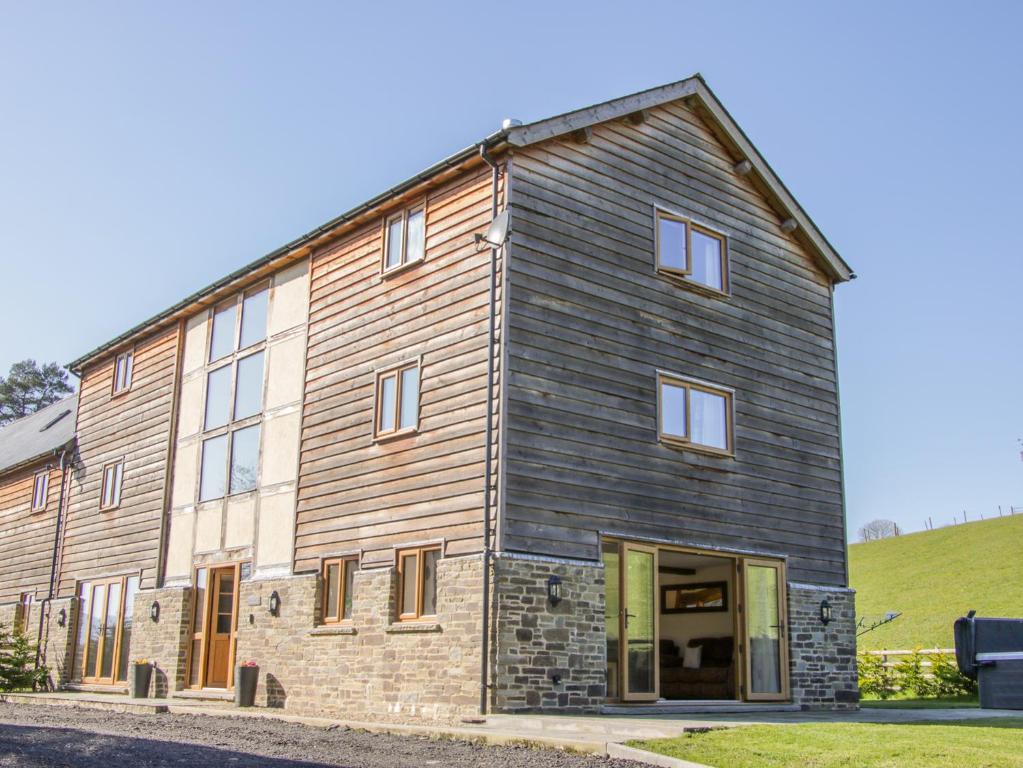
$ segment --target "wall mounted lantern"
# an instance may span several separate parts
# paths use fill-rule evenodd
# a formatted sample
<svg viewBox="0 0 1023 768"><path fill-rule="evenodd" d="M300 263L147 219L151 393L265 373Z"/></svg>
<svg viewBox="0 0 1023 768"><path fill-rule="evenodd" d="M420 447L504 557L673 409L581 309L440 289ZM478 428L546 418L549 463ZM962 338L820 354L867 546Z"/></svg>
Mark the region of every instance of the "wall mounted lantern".
<svg viewBox="0 0 1023 768"><path fill-rule="evenodd" d="M152 622L158 622L160 611L160 607L159 602L155 601L151 603L149 610L149 616Z"/></svg>
<svg viewBox="0 0 1023 768"><path fill-rule="evenodd" d="M59 627L65 627L67 622L67 613L66 609L62 608L57 612L57 623Z"/></svg>
<svg viewBox="0 0 1023 768"><path fill-rule="evenodd" d="M279 615L280 607L280 597L278 592L274 589L269 598L269 613L275 617Z"/></svg>
<svg viewBox="0 0 1023 768"><path fill-rule="evenodd" d="M552 575L548 578L547 585L547 592L549 601L552 606L558 605L562 599L562 590L561 588L562 582L560 577L556 575Z"/></svg>
<svg viewBox="0 0 1023 768"><path fill-rule="evenodd" d="M820 619L822 624L826 626L833 620L833 611L832 606L829 600L826 598L820 603Z"/></svg>

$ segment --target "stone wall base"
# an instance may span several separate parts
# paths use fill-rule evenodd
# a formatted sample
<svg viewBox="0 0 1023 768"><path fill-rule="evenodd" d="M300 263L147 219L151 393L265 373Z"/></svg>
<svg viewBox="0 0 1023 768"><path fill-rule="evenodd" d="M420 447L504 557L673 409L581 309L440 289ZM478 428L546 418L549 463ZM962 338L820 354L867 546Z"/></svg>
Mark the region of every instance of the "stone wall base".
<svg viewBox="0 0 1023 768"><path fill-rule="evenodd" d="M855 592L850 589L823 588L791 583L788 586L788 614L790 645L790 677L793 702L807 709L853 710L858 708L859 697L856 658ZM825 597L832 606L833 620L826 626L820 621L820 606Z"/></svg>
<svg viewBox="0 0 1023 768"><path fill-rule="evenodd" d="M604 609L604 569L602 564L549 560L501 555L494 558L495 644L492 669L494 677L492 703L495 712L596 712L604 702L606 686L606 643ZM562 599L553 606L548 598L548 581L551 576L559 577Z"/></svg>

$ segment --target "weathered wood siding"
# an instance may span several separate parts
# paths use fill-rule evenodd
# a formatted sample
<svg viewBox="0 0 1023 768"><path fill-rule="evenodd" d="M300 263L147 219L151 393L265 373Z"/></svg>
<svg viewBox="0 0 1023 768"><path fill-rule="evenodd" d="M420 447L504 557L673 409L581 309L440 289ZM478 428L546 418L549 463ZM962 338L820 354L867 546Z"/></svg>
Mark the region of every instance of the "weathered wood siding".
<svg viewBox="0 0 1023 768"><path fill-rule="evenodd" d="M159 547L178 351L178 329L176 325L135 345L133 379L129 392L111 396L114 361L113 356L85 369L82 380L77 425L79 453L70 484L70 500L61 560L60 595L69 597L74 593L75 581L142 570L142 588L154 587ZM125 459L120 506L103 512L100 508L103 465L121 458Z"/></svg>
<svg viewBox="0 0 1023 768"><path fill-rule="evenodd" d="M49 464L57 464L55 460L43 460L28 467L13 471L0 479L0 540L3 554L0 558L0 604L17 601L21 593L33 592L38 600L46 596L48 591L61 479L60 468L50 468L47 502L44 510L36 512L31 511L35 476Z"/></svg>
<svg viewBox="0 0 1023 768"><path fill-rule="evenodd" d="M702 121L682 102L651 110L646 122L636 127L622 120L595 127L587 145L556 139L515 153L510 187L514 240L509 260L509 367L506 499L503 540L505 548L552 555L597 558L598 531L786 554L792 579L840 585L845 577L836 384L829 282L796 240L781 231L778 217L747 180L733 173L733 162ZM736 458L718 458L666 447L657 441L655 370L669 370L735 388ZM732 297L712 297L678 285L654 272L653 204L667 205L723 232L729 236Z"/></svg>
<svg viewBox="0 0 1023 768"><path fill-rule="evenodd" d="M363 550L363 567L393 563L393 546L444 538L448 556L481 550L483 508L488 300L490 251L476 249L472 235L485 229L491 218L491 179L487 171L447 183L427 197L426 261L393 274L381 275L382 224L380 219L350 234L313 258L296 544L296 571L318 568L321 555ZM379 443L373 440L376 370L422 355L419 432Z"/></svg>

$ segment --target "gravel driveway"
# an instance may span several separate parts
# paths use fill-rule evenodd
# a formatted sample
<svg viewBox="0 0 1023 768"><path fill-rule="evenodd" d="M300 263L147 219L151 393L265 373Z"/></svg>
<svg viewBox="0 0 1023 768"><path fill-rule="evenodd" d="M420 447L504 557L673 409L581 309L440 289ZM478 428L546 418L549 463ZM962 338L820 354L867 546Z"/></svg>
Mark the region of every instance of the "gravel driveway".
<svg viewBox="0 0 1023 768"><path fill-rule="evenodd" d="M157 715L122 714L88 709L0 703L0 768L186 768L191 765L206 768L314 768L339 765L348 768L394 768L406 766L452 768L487 766L510 768L639 768L637 763L526 748L480 746L464 742L434 741L421 737L374 734L340 729L331 730L268 719L163 714Z"/></svg>

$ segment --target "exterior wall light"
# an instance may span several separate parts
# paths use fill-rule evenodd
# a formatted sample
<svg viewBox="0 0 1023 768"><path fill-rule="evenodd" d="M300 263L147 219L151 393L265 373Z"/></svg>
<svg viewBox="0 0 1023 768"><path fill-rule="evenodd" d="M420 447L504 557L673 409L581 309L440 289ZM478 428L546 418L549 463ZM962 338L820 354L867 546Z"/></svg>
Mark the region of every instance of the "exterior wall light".
<svg viewBox="0 0 1023 768"><path fill-rule="evenodd" d="M547 585L548 600L553 607L557 605L562 601L562 582L560 577L556 575L552 575L548 578Z"/></svg>
<svg viewBox="0 0 1023 768"><path fill-rule="evenodd" d="M57 612L57 625L62 628L66 626L67 620L67 613L66 609L62 608Z"/></svg>
<svg viewBox="0 0 1023 768"><path fill-rule="evenodd" d="M281 599L278 592L275 589L270 595L268 604L269 606L269 613L275 617L279 615Z"/></svg>
<svg viewBox="0 0 1023 768"><path fill-rule="evenodd" d="M160 607L159 602L155 601L151 603L149 610L149 616L152 622L158 622L160 611Z"/></svg>
<svg viewBox="0 0 1023 768"><path fill-rule="evenodd" d="M822 624L826 626L833 620L833 611L832 606L829 600L826 598L820 603L820 619Z"/></svg>

